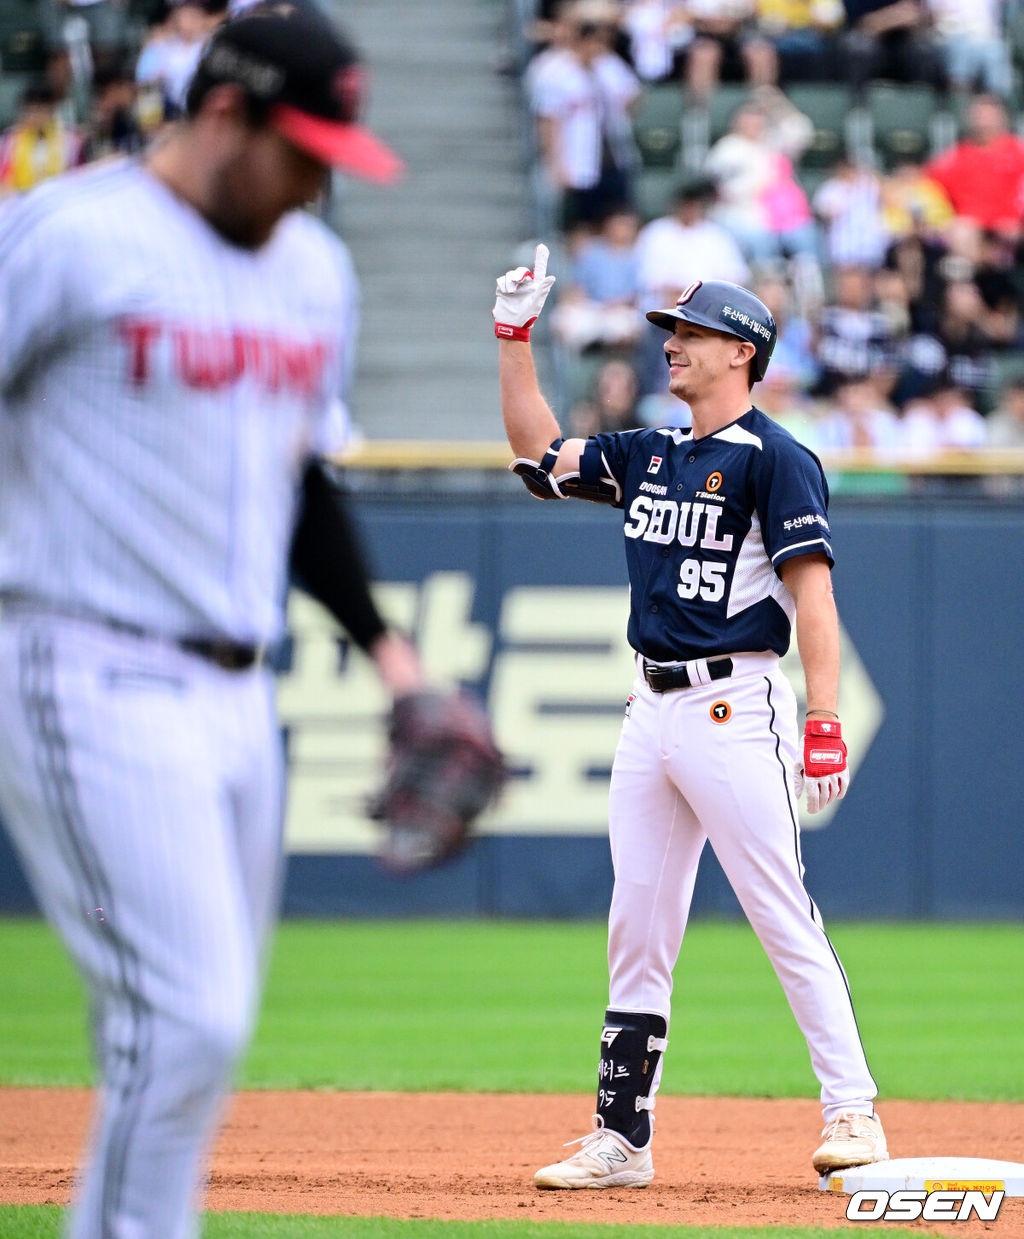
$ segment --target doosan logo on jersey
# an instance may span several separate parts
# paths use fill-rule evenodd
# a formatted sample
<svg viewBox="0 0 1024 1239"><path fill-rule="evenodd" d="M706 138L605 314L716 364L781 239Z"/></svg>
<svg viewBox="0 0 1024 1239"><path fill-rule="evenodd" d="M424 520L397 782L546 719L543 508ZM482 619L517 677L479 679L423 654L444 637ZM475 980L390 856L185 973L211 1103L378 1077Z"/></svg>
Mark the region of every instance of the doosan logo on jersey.
<svg viewBox="0 0 1024 1239"><path fill-rule="evenodd" d="M126 347L126 375L132 386L144 386L153 376L161 349L169 349L169 361L174 373L186 387L205 390L215 390L232 385L244 377L270 392L286 391L301 396L313 396L321 389L324 368L332 350L326 340L299 340L272 332L241 329L226 330L167 323L149 319L125 318L118 322L118 332Z"/></svg>

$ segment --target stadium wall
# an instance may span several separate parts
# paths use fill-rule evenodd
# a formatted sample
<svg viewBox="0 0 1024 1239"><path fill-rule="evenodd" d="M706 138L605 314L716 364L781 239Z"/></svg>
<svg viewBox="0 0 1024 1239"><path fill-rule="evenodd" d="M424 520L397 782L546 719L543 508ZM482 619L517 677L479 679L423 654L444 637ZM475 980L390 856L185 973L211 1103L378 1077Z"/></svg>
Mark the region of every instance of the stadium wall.
<svg viewBox="0 0 1024 1239"><path fill-rule="evenodd" d="M380 766L384 698L365 662L340 640L322 611L297 594L289 602L290 641L282 662L280 704L291 768L285 910L289 915L601 917L606 913L612 875L604 829L606 781L632 668L623 633L627 602L618 514L586 504L538 504L500 484L497 495L361 494L358 507L386 612L414 633L435 677L469 684L485 696L516 775L469 853L439 872L404 881L381 874L372 859L373 833L359 810ZM835 499L836 594L844 627L843 719L856 765L851 793L830 818L804 820L803 848L808 888L829 916L1014 920L1024 915L1024 832L1021 828L1024 770L1017 753L1024 685L1024 571L1024 504L924 497L913 500ZM695 896L694 914L739 915L738 907L709 850ZM6 839L0 831L0 912L31 911L31 899ZM800 694L799 661L786 662Z"/></svg>

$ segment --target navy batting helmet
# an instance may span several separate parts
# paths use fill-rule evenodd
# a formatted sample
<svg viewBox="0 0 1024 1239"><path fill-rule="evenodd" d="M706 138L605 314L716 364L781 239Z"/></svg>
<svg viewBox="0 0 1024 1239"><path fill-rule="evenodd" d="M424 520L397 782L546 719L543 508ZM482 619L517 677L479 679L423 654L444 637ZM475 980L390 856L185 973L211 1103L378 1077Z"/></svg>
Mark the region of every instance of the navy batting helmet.
<svg viewBox="0 0 1024 1239"><path fill-rule="evenodd" d="M677 321L688 321L748 341L754 345L756 352L753 361L754 378L759 381L763 379L776 342L777 330L773 315L765 304L747 289L727 281L696 281L681 294L674 308L647 312L648 321L670 332L674 332Z"/></svg>

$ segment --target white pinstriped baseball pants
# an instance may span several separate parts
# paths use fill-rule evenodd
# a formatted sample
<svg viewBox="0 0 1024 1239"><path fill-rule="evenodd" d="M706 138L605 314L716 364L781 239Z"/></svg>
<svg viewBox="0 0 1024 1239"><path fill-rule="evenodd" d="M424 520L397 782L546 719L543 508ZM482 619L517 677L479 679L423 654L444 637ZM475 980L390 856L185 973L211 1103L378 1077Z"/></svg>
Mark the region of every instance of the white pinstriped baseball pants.
<svg viewBox="0 0 1024 1239"><path fill-rule="evenodd" d="M638 677L615 755L609 798L610 838L615 878L609 921L610 1008L670 1015L673 971L683 940L700 857L708 840L772 964L808 1046L826 1122L845 1109L870 1113L877 1088L867 1066L844 970L824 930L820 914L804 887L797 814L790 776L799 757L795 698L774 654L735 655L732 678L657 695Z"/></svg>
<svg viewBox="0 0 1024 1239"><path fill-rule="evenodd" d="M69 949L89 990L100 1083L96 1118L70 1224L71 1239L191 1239L199 1231L195 1211L204 1160L234 1068L249 1039L261 983L264 945L277 908L280 875L283 763L268 671L225 672L175 647L65 618L15 615L0 619L0 810L41 905Z"/></svg>

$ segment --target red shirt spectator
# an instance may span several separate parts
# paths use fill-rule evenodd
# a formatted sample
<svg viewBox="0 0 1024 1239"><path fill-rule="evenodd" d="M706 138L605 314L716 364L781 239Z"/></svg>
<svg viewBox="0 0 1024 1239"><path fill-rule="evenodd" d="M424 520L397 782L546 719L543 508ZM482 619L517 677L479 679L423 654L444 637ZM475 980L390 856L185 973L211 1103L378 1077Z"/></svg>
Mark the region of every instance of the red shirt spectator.
<svg viewBox="0 0 1024 1239"><path fill-rule="evenodd" d="M1024 142L1010 131L1004 105L995 97L981 96L972 103L968 116L967 134L961 141L925 166L925 173L944 189L958 215L964 216L987 228L995 229L1014 237L1020 236L1024 195Z"/></svg>

